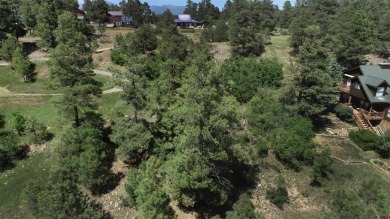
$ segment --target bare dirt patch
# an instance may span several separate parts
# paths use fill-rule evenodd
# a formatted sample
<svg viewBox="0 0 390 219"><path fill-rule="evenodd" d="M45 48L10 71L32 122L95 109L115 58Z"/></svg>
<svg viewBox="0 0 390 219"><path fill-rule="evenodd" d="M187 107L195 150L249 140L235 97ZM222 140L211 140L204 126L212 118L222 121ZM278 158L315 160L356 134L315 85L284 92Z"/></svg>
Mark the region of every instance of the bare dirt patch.
<svg viewBox="0 0 390 219"><path fill-rule="evenodd" d="M214 55L215 60L219 61L223 61L230 58L231 57L231 53L230 52L231 48L228 42L215 42L210 44L213 46L211 51Z"/></svg>
<svg viewBox="0 0 390 219"><path fill-rule="evenodd" d="M367 61L367 64L375 64L375 65L383 62L384 60L384 59L377 55L373 54L369 54L364 56L366 61Z"/></svg>
<svg viewBox="0 0 390 219"><path fill-rule="evenodd" d="M37 51L34 51L28 55L29 59L33 61L45 61L49 59L49 54L46 52L44 52L40 50L35 50Z"/></svg>
<svg viewBox="0 0 390 219"><path fill-rule="evenodd" d="M6 87L0 87L0 95L8 94L11 93Z"/></svg>
<svg viewBox="0 0 390 219"><path fill-rule="evenodd" d="M126 196L125 185L126 179L125 175L128 171L128 167L123 161L119 160L114 162L111 170L115 174L123 174L123 178L119 182L118 186L114 189L108 193L102 195L96 198L97 201L102 204L104 210L110 213L113 218L133 218L137 215L137 211L135 209L124 206L123 200Z"/></svg>
<svg viewBox="0 0 390 219"><path fill-rule="evenodd" d="M128 28L122 27L124 28L118 27L120 28L107 28L106 31L100 39L99 41L99 45L98 49L112 47L114 46L115 39L115 35L120 34L124 36L129 33L133 32L136 30L133 28ZM97 36L101 35L99 34L101 33L97 33Z"/></svg>
<svg viewBox="0 0 390 219"><path fill-rule="evenodd" d="M29 106L36 105L41 105L46 103L46 101L41 97L14 97L9 99L11 105L15 106L18 105L31 105Z"/></svg>
<svg viewBox="0 0 390 219"><path fill-rule="evenodd" d="M93 63L95 67L95 68L100 69L107 69L111 64L112 66L111 57L111 51L109 50L104 51L99 53L93 53L92 58L93 56Z"/></svg>

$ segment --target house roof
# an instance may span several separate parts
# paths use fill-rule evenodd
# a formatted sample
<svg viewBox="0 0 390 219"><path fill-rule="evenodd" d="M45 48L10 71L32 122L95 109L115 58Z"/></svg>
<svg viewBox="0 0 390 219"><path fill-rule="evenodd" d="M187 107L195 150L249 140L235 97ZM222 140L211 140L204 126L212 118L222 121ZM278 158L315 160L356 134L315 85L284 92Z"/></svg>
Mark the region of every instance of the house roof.
<svg viewBox="0 0 390 219"><path fill-rule="evenodd" d="M369 102L374 103L390 103L390 95L380 96L374 96L368 86L370 86L376 88L385 82L385 83L389 84L390 80L390 69L384 68L383 68L379 65L361 65L360 68L362 75L359 75L358 78L361 84L365 94L369 101Z"/></svg>
<svg viewBox="0 0 390 219"><path fill-rule="evenodd" d="M188 14L181 14L183 15L178 15L178 19L175 19L175 23L197 23L199 22L193 19L192 20L192 16Z"/></svg>
<svg viewBox="0 0 390 219"><path fill-rule="evenodd" d="M112 16L123 16L123 12L121 11L108 11L108 15L109 14Z"/></svg>

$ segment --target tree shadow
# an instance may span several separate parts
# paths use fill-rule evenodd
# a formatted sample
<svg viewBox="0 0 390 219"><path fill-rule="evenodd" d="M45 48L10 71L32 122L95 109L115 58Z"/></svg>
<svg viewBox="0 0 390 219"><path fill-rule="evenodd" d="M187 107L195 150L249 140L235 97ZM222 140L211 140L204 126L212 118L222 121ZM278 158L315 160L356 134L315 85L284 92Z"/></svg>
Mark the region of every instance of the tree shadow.
<svg viewBox="0 0 390 219"><path fill-rule="evenodd" d="M92 191L93 193L93 195L101 195L106 194L112 191L118 186L120 182L125 176L126 175L122 172L114 173L111 172L109 176L107 177L106 182L102 187L95 189L97 190Z"/></svg>
<svg viewBox="0 0 390 219"><path fill-rule="evenodd" d="M197 212L197 218L202 219L210 218L217 215L223 218L227 217L226 216L226 212L232 210L234 205L238 200L240 195L249 191L253 189L257 186L257 176L259 172L259 165L249 165L242 162L237 161L229 164L229 175L223 176L228 179L231 183L230 193L227 200L224 204L219 206L217 205L197 204L193 207L187 207L180 205L178 207L185 212L189 213L192 212ZM208 194L208 197L212 196L214 194Z"/></svg>
<svg viewBox="0 0 390 219"><path fill-rule="evenodd" d="M23 42L22 45L24 52L25 50L26 55L29 55L39 50L39 48L35 42Z"/></svg>
<svg viewBox="0 0 390 219"><path fill-rule="evenodd" d="M5 117L2 115L0 115L0 129L3 128L4 128L5 122Z"/></svg>
<svg viewBox="0 0 390 219"><path fill-rule="evenodd" d="M312 117L311 119L313 126L315 134L316 133L320 133L318 132L324 131L327 129L325 128L334 127L334 125L331 120L331 119L324 117L318 116L314 116L316 117Z"/></svg>

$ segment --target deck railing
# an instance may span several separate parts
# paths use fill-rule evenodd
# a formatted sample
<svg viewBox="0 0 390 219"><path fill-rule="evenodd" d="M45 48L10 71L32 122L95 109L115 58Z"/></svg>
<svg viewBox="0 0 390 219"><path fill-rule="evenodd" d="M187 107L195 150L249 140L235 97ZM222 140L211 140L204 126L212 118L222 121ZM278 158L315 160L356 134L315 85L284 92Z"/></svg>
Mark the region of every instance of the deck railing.
<svg viewBox="0 0 390 219"><path fill-rule="evenodd" d="M385 113L383 112L377 112L373 110L369 111L367 111L363 109L359 109L360 111L367 120L382 120L384 117Z"/></svg>

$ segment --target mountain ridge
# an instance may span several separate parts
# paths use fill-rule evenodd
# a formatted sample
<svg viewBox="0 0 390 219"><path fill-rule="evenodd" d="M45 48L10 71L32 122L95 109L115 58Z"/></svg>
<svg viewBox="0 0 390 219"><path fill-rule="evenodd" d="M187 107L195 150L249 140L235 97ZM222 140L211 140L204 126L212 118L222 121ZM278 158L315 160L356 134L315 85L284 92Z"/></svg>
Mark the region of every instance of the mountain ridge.
<svg viewBox="0 0 390 219"><path fill-rule="evenodd" d="M185 6L179 6L168 4L164 5L162 5L160 6L154 5L150 6L150 9L157 15L161 15L165 10L169 9L172 13L172 14L177 15L182 14L185 8Z"/></svg>

